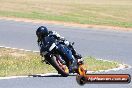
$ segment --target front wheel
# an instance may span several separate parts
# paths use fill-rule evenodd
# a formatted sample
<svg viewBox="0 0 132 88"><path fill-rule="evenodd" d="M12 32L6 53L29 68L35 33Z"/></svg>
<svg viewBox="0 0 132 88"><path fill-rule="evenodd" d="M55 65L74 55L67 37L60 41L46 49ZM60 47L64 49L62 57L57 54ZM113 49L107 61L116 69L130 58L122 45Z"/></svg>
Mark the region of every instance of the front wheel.
<svg viewBox="0 0 132 88"><path fill-rule="evenodd" d="M61 58L60 60L61 56L59 55L55 56L53 56L52 59L52 65L58 72L59 73L64 77L67 77L69 74L69 70L66 64L62 63Z"/></svg>

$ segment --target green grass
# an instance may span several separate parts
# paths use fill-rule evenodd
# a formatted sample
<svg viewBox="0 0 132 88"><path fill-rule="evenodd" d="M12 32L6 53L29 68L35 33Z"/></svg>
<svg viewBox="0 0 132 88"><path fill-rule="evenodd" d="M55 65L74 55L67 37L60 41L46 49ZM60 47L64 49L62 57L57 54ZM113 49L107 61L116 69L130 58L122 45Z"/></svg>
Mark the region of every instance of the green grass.
<svg viewBox="0 0 132 88"><path fill-rule="evenodd" d="M102 25L117 26L129 28L132 28L132 0L0 0L0 16L13 17L23 18L36 19L47 20L56 21L71 22L83 24L89 24Z"/></svg>
<svg viewBox="0 0 132 88"><path fill-rule="evenodd" d="M12 49L0 48L0 77L7 76L25 75L28 75L44 73L57 72L51 65L47 65L47 64L41 62L41 58L39 54L39 53L30 52L14 49ZM85 59L85 63L88 70L93 71L104 70L111 69L117 67L118 67L119 64L115 62L110 62L106 61L98 60L92 57L86 57Z"/></svg>
<svg viewBox="0 0 132 88"><path fill-rule="evenodd" d="M20 75L26 75L41 73L47 73L51 71L53 72L55 71L53 67L52 69L52 67L45 64L41 63L41 58L38 53L35 53L22 51L10 49L0 48L0 76L5 76Z"/></svg>
<svg viewBox="0 0 132 88"><path fill-rule="evenodd" d="M110 62L112 61L108 62L110 61L105 61L101 60L91 57L85 57L84 60L87 65L86 65L88 70L91 71L97 71L102 70L106 70L114 68L117 68L119 66L117 62Z"/></svg>

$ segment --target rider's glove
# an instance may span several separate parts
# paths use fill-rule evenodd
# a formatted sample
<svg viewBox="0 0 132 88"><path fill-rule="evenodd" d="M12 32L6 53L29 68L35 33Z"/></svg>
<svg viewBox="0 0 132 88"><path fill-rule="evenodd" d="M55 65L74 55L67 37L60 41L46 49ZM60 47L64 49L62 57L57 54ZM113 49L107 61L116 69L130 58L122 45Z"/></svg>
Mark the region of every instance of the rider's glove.
<svg viewBox="0 0 132 88"><path fill-rule="evenodd" d="M69 41L65 40L64 42L68 47L70 43L69 42Z"/></svg>

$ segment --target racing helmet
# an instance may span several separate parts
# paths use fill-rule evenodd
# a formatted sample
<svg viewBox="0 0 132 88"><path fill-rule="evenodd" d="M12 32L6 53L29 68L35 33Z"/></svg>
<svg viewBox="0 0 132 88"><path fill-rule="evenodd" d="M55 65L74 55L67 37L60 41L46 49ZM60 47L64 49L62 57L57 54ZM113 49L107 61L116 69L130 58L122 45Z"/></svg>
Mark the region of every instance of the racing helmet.
<svg viewBox="0 0 132 88"><path fill-rule="evenodd" d="M36 34L39 39L44 37L48 36L49 31L48 30L45 26L41 26L36 30Z"/></svg>

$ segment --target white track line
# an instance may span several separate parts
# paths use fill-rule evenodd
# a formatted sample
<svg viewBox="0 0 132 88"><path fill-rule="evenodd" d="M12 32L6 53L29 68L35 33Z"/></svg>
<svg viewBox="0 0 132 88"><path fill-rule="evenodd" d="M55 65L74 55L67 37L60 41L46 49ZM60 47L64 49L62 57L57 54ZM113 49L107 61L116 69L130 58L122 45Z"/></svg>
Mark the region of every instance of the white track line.
<svg viewBox="0 0 132 88"><path fill-rule="evenodd" d="M119 66L120 67L111 69L105 70L93 71L87 71L87 73L94 73L107 72L114 71L123 70L130 69L132 67L130 65L126 64L119 64ZM105 61L110 62L115 62L113 61L101 59L97 59L97 60L101 60L105 62ZM127 69L126 67L127 65Z"/></svg>
<svg viewBox="0 0 132 88"><path fill-rule="evenodd" d="M105 72L116 71L129 69L132 67L129 65L123 64L119 64L119 66L120 67L111 69L105 70L93 71L87 71L87 73L96 73ZM125 67L128 66L127 68Z"/></svg>
<svg viewBox="0 0 132 88"><path fill-rule="evenodd" d="M24 49L20 48L22 49L16 48L8 47L4 46L0 46L0 48L5 48L9 49L20 50L30 52L30 51L33 52L38 52L40 51L36 51Z"/></svg>
<svg viewBox="0 0 132 88"><path fill-rule="evenodd" d="M106 70L92 71L87 71L87 73L97 73L104 72L115 71L122 70L129 69L132 67L130 65L124 64L119 64L119 67L117 68L110 69ZM20 78L33 77L33 75L31 76L16 76L4 77L0 77L0 81L2 79L9 79ZM0 46L0 48L2 48L12 49L25 51L31 52L29 51L34 52L38 52L40 51L35 51L23 49L15 48L3 46ZM38 75L45 76L54 75L58 75L58 73L48 73L44 74L36 74L36 77ZM111 62L112 62L114 61L105 60L101 59L97 59L99 60ZM125 66L128 66L128 68L125 68Z"/></svg>

